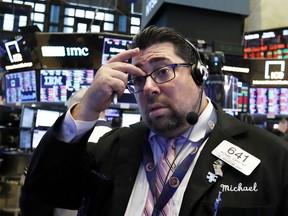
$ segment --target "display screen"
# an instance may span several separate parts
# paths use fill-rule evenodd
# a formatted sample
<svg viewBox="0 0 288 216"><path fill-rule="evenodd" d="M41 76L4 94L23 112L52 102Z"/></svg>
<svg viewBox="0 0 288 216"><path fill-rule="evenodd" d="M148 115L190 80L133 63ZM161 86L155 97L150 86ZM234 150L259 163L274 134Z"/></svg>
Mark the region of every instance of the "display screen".
<svg viewBox="0 0 288 216"><path fill-rule="evenodd" d="M94 74L94 70L40 70L40 102L66 102L72 94L82 88L89 88L93 80Z"/></svg>
<svg viewBox="0 0 288 216"><path fill-rule="evenodd" d="M32 141L31 139L32 137L31 130L27 129L22 129L20 130L19 143L19 148L22 149L31 149L31 145Z"/></svg>
<svg viewBox="0 0 288 216"><path fill-rule="evenodd" d="M230 110L237 111L238 101L238 78L230 75L211 74L207 80L205 84L206 86L205 91L207 96L214 102L218 104L222 107L227 110L229 109Z"/></svg>
<svg viewBox="0 0 288 216"><path fill-rule="evenodd" d="M238 82L238 98L237 109L241 112L248 112L249 98L249 87L248 83L240 82Z"/></svg>
<svg viewBox="0 0 288 216"><path fill-rule="evenodd" d="M101 65L101 56L103 47L103 36L98 33L58 33L46 33L42 32L36 34L37 41L37 45L40 54L39 57L42 67L43 68L63 68L67 69L74 68L79 68L84 69L89 68L98 69Z"/></svg>
<svg viewBox="0 0 288 216"><path fill-rule="evenodd" d="M251 114L258 114L277 115L287 115L288 113L288 97L287 99L288 92L288 88L250 88L250 94L249 98L250 102L249 110Z"/></svg>
<svg viewBox="0 0 288 216"><path fill-rule="evenodd" d="M253 32L245 33L244 38L244 58L246 59L257 58L269 58L280 59L287 58L288 56L288 28L281 28L277 29L272 29L270 30Z"/></svg>
<svg viewBox="0 0 288 216"><path fill-rule="evenodd" d="M37 101L37 97L36 76L36 71L34 70L30 70L28 71L14 72L6 73L4 76L5 87L6 103L10 104L13 103L31 102L35 102Z"/></svg>
<svg viewBox="0 0 288 216"><path fill-rule="evenodd" d="M129 127L129 125L139 122L141 118L141 115L139 113L129 112L123 112L122 115L122 127L127 127L125 126Z"/></svg>
<svg viewBox="0 0 288 216"><path fill-rule="evenodd" d="M47 128L52 126L61 114L61 112L53 110L37 109L36 119L35 126L36 127L47 127Z"/></svg>
<svg viewBox="0 0 288 216"><path fill-rule="evenodd" d="M105 116L107 120L107 121L111 122L112 121L114 117L120 117L121 113L120 115L120 109L116 109L115 107L115 109L111 108L109 108L105 110Z"/></svg>
<svg viewBox="0 0 288 216"><path fill-rule="evenodd" d="M131 43L131 39L126 38L114 37L104 37L103 46L102 59L101 63L104 64L112 57L123 51L127 50L127 45Z"/></svg>
<svg viewBox="0 0 288 216"><path fill-rule="evenodd" d="M44 135L47 131L48 130L44 130L34 129L33 133L32 142L32 148L35 149L38 145L40 141Z"/></svg>
<svg viewBox="0 0 288 216"><path fill-rule="evenodd" d="M34 126L34 114L35 112L33 108L25 106L22 107L20 122L20 128L33 128Z"/></svg>

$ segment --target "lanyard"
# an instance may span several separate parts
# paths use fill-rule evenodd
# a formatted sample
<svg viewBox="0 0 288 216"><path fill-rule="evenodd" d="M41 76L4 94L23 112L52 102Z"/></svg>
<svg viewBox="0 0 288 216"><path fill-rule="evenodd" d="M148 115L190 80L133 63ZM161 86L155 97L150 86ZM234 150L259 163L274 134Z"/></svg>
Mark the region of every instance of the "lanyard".
<svg viewBox="0 0 288 216"><path fill-rule="evenodd" d="M216 120L216 114L214 110L213 110L210 116L209 124L208 122L207 126L206 133L204 137L197 142L192 142L193 149L177 167L172 175L165 184L161 193L157 200L156 199L155 191L156 173L156 167L154 162L153 155L150 144L148 142L144 145L143 158L143 162L145 169L147 178L151 192L154 198L154 206L153 215L157 216L171 198L176 191L178 187L183 179L187 171L194 159L197 153L199 148L202 144L207 138L213 129L210 125L211 120L215 126ZM184 145L191 141L186 138ZM176 156L178 156L179 152Z"/></svg>

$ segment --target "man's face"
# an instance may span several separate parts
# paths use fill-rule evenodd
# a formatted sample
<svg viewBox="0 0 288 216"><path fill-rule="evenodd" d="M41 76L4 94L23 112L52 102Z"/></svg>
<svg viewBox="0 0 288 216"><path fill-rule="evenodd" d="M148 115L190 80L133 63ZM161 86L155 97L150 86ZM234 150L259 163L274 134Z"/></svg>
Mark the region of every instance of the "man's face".
<svg viewBox="0 0 288 216"><path fill-rule="evenodd" d="M172 80L166 83L158 84L150 77L152 76L147 77L146 82L142 91L135 94L136 99L139 105L139 109L142 117L147 126L156 133L168 137L179 135L188 129L189 125L186 121L186 116L188 112L197 111L199 100L199 96L201 88L195 84L191 75L191 67L177 66L175 70L176 77ZM165 42L166 43L159 43L151 46L144 50L141 50L140 54L133 59L132 63L143 70L147 74L148 74L163 66L175 63L187 63L180 57L175 54L173 44Z"/></svg>

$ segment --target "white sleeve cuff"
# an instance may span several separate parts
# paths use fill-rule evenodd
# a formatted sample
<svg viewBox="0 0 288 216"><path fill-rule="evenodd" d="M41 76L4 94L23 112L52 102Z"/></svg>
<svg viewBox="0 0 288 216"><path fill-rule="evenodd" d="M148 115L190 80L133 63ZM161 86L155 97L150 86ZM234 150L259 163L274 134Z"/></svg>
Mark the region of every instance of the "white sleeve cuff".
<svg viewBox="0 0 288 216"><path fill-rule="evenodd" d="M89 130L96 124L97 120L93 121L82 121L73 119L72 115L71 114L71 107L67 112L64 118L61 129L59 135L60 140L61 140L68 143L69 142L70 142L73 140L77 140L80 138Z"/></svg>

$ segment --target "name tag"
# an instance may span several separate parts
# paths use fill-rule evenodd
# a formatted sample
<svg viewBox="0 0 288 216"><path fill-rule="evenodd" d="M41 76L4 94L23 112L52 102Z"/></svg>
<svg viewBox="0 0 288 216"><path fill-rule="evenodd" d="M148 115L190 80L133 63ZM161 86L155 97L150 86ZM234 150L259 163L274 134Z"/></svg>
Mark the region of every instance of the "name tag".
<svg viewBox="0 0 288 216"><path fill-rule="evenodd" d="M223 140L212 152L212 154L228 164L241 172L246 175L249 176L252 172L258 165L261 161L257 158L244 150L226 140Z"/></svg>

